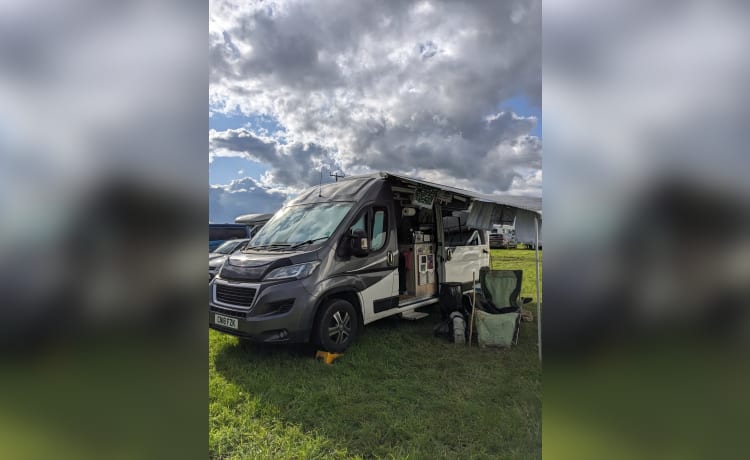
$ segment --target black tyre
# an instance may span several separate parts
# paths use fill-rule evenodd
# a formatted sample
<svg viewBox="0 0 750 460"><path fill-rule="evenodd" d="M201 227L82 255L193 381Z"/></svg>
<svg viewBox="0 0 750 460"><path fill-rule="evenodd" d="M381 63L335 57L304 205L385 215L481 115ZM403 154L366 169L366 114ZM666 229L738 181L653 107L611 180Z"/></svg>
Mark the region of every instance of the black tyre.
<svg viewBox="0 0 750 460"><path fill-rule="evenodd" d="M327 352L342 352L348 348L357 336L359 325L358 317L354 306L348 301L341 299L330 299L321 306L314 327L314 343Z"/></svg>

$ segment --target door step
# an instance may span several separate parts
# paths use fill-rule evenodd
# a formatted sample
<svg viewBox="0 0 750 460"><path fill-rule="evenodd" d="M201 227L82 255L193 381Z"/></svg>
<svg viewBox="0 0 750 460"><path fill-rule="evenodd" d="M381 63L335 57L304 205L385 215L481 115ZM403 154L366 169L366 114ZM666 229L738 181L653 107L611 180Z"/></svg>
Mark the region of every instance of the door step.
<svg viewBox="0 0 750 460"><path fill-rule="evenodd" d="M406 312L401 313L401 317L404 319L411 320L417 320L429 316L429 314L424 312L410 311Z"/></svg>

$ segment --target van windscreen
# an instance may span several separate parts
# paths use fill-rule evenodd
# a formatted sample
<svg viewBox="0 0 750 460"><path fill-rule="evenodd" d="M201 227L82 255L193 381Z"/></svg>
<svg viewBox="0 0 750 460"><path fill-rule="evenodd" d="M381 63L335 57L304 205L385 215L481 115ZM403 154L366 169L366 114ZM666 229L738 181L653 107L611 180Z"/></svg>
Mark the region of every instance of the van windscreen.
<svg viewBox="0 0 750 460"><path fill-rule="evenodd" d="M290 206L283 208L276 213L269 222L264 225L253 238L249 246L276 245L294 245L309 241L322 241L328 238L335 230L351 208L353 203L336 202L338 203L319 203Z"/></svg>

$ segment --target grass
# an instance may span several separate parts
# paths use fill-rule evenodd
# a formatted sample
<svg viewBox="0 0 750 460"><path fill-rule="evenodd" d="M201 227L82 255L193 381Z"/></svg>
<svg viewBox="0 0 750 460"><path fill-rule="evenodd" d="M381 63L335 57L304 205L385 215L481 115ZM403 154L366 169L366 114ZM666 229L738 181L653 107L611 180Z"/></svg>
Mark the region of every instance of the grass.
<svg viewBox="0 0 750 460"><path fill-rule="evenodd" d="M235 337L209 331L209 451L212 458L537 458L541 456L541 369L537 357L535 323L523 323L518 346L510 350L469 348L452 344L433 336L432 330L440 316L432 308L430 317L417 321L388 318L367 326L356 342L344 356L329 366L313 359L314 350L307 346L266 346L241 344ZM524 270L523 296L535 297L534 270L534 252L525 250L492 250L492 268L520 268ZM526 306L535 310L533 303Z"/></svg>

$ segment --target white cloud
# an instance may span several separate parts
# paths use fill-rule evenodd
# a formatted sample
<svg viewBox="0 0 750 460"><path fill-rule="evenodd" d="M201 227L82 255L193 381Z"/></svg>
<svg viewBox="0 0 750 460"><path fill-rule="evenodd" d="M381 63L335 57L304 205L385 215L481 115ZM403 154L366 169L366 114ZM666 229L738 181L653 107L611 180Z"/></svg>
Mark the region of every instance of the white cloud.
<svg viewBox="0 0 750 460"><path fill-rule="evenodd" d="M210 99L211 111L273 116L285 130L283 140L245 130L210 132L210 156L242 156L269 165L269 172L260 179L262 184L294 189L317 183L322 165L351 174L377 170L394 170L487 192L540 193L540 185L532 180L541 166L541 140L531 135L537 120L497 109L504 100L524 94L533 105L541 105L541 3L537 0L509 2L422 2L415 4L400 1L316 2L278 1L255 3L215 0L210 4Z"/></svg>
<svg viewBox="0 0 750 460"><path fill-rule="evenodd" d="M284 143L279 140L254 133L245 128L222 131L209 130L209 140L210 158L219 157L240 157L268 165L270 169L260 179L261 184L268 187L285 187L292 191L319 183L321 167L329 171L340 169L336 159L331 155L330 151L317 144L305 144L300 142Z"/></svg>
<svg viewBox="0 0 750 460"><path fill-rule="evenodd" d="M252 178L248 177L234 180L227 185L209 185L209 221L215 223L232 223L237 216L250 213L268 213L276 211L283 204L287 197L286 193L267 188Z"/></svg>

